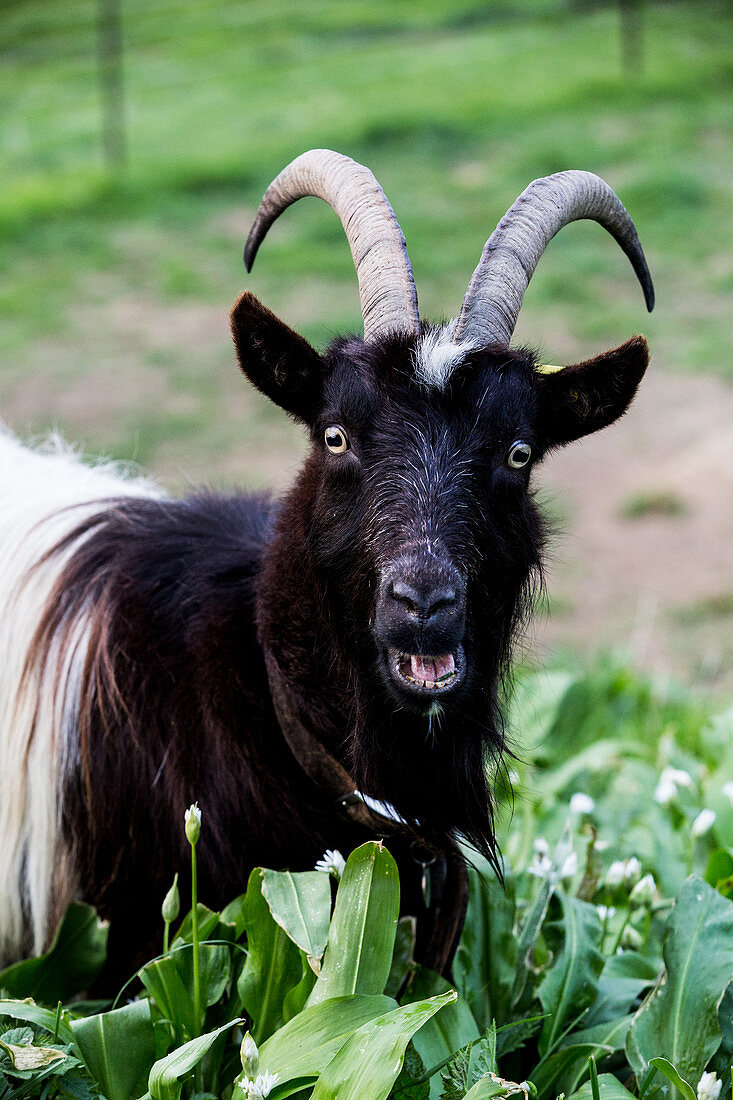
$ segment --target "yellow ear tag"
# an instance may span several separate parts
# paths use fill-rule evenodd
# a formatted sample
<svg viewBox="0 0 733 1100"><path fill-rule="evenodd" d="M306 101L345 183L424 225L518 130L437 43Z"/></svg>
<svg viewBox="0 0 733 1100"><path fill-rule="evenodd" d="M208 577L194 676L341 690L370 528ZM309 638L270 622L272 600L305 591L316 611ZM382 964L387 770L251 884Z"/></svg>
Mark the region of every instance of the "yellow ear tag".
<svg viewBox="0 0 733 1100"><path fill-rule="evenodd" d="M540 364L535 367L537 373L544 374L552 374L565 369L563 365L544 364Z"/></svg>

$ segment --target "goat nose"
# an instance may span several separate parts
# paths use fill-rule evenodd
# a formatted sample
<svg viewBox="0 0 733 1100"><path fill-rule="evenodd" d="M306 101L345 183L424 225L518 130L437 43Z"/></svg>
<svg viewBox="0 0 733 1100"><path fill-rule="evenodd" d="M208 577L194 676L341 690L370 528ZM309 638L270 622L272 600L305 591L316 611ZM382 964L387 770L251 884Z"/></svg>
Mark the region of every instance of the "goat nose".
<svg viewBox="0 0 733 1100"><path fill-rule="evenodd" d="M428 620L439 612L449 610L457 603L457 592L454 587L447 585L418 587L402 579L396 579L390 583L389 594L392 599L403 605L409 614L424 620Z"/></svg>

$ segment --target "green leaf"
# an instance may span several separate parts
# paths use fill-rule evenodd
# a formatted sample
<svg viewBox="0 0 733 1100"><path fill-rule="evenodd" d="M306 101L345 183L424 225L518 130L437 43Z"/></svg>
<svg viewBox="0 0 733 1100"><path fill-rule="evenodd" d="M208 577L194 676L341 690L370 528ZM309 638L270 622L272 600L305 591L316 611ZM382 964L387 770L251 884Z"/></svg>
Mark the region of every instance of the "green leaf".
<svg viewBox="0 0 733 1100"><path fill-rule="evenodd" d="M263 870L262 893L269 906L272 916L293 942L310 957L320 959L324 952L328 937L331 912L331 899L330 876L317 871L293 873Z"/></svg>
<svg viewBox="0 0 733 1100"><path fill-rule="evenodd" d="M493 1019L506 1020L510 1017L512 987L517 969L517 939L514 933L515 907L515 886L513 877L508 873L503 887L489 863L472 852L468 852L469 898L465 922L453 966L453 975L459 993L467 1000L479 1029L485 1030Z"/></svg>
<svg viewBox="0 0 733 1100"><path fill-rule="evenodd" d="M149 1000L138 1000L118 1009L72 1021L71 1026L77 1044L87 1068L107 1100L125 1100L138 1095L144 1086L147 1074L155 1055L154 1033Z"/></svg>
<svg viewBox="0 0 733 1100"><path fill-rule="evenodd" d="M59 1042L76 1046L73 1033L69 1023L69 1016L66 1010L62 1012L57 1031L56 1027L57 1015L55 1011L39 1006L31 1002L11 1000L0 1000L0 1016L8 1016L14 1019L26 1021L42 1028L52 1035L57 1033Z"/></svg>
<svg viewBox="0 0 733 1100"><path fill-rule="evenodd" d="M584 1010L595 1000L604 959L598 948L602 937L602 926L596 907L571 896L559 892L557 899L561 912L559 919L545 925L545 936L550 947L555 950L554 959L537 991L544 1009L551 1015L544 1023L539 1042L539 1052L544 1055L550 1051L570 1022L579 1018Z"/></svg>
<svg viewBox="0 0 733 1100"><path fill-rule="evenodd" d="M607 957L599 982L598 994L589 1011L583 1018L583 1028L589 1028L617 1019L621 1016L628 1015L641 993L657 980L663 964L660 960L647 958L636 952L630 951Z"/></svg>
<svg viewBox="0 0 733 1100"><path fill-rule="evenodd" d="M733 855L726 849L717 849L710 854L705 873L705 881L727 897L731 896L730 889L733 876Z"/></svg>
<svg viewBox="0 0 733 1100"><path fill-rule="evenodd" d="M14 1069L21 1071L31 1071L42 1070L55 1063L66 1059L65 1053L52 1047L35 1046L31 1043L23 1043L19 1045L7 1042L5 1035L0 1040L0 1047L8 1056Z"/></svg>
<svg viewBox="0 0 733 1100"><path fill-rule="evenodd" d="M730 1070L733 1063L733 982L728 987L721 1002L718 1013L718 1019L722 1034L721 1044L706 1070L717 1072L719 1078L725 1082L723 1096L728 1090L728 1085L732 1083Z"/></svg>
<svg viewBox="0 0 733 1100"><path fill-rule="evenodd" d="M653 1057L664 1056L685 1080L698 1082L710 1058L721 1044L721 1031L718 1021L718 1008L733 974L733 904L695 876L687 879L668 918L664 932L663 949L666 972L648 995L635 1016L627 1037L626 1052L637 1078L641 1079Z"/></svg>
<svg viewBox="0 0 733 1100"><path fill-rule="evenodd" d="M398 920L393 956L388 979L385 988L385 993L389 996L398 996L414 963L414 952L416 932L415 918L407 916Z"/></svg>
<svg viewBox="0 0 733 1100"><path fill-rule="evenodd" d="M453 990L440 996L400 1007L362 1026L344 1044L322 1073L313 1091L311 1100L385 1100L400 1073L406 1048L413 1035L442 1007L455 1001L458 994Z"/></svg>
<svg viewBox="0 0 733 1100"><path fill-rule="evenodd" d="M601 1073L598 1077L598 1084L601 1100L634 1100L634 1094L624 1087L614 1075ZM590 1080L578 1090L570 1095L566 1100L592 1100L592 1089Z"/></svg>
<svg viewBox="0 0 733 1100"><path fill-rule="evenodd" d="M541 1061L531 1074L531 1078L537 1089L539 1100L544 1100L577 1086L577 1082L588 1072L588 1060L591 1055L598 1055L598 1053L612 1053L611 1047L605 1048L596 1042L582 1043L572 1041L566 1046Z"/></svg>
<svg viewBox="0 0 733 1100"><path fill-rule="evenodd" d="M219 1036L236 1024L243 1023L243 1019L236 1019L202 1036L193 1039L161 1059L155 1062L149 1074L148 1085L149 1094L155 1100L179 1100L183 1086L180 1078L188 1078Z"/></svg>
<svg viewBox="0 0 733 1100"><path fill-rule="evenodd" d="M411 1040L406 1049L402 1069L398 1079L391 1094L392 1100L429 1100L429 1082L423 1079L425 1075L425 1066Z"/></svg>
<svg viewBox="0 0 733 1100"><path fill-rule="evenodd" d="M413 1043L428 1070L441 1063L471 1042L479 1039L480 1033L467 1002L459 997L427 1022L413 1038ZM449 993L453 989L443 977L426 968L417 966L411 976L402 999L402 1005ZM433 1099L440 1095L441 1087L440 1075L437 1073L430 1078L430 1094Z"/></svg>
<svg viewBox="0 0 733 1100"><path fill-rule="evenodd" d="M461 1100L469 1089L486 1076L497 1072L496 1057L496 1029L493 1023L484 1036L471 1042L464 1048L456 1052L446 1066L441 1070L440 1076L443 1085L442 1100Z"/></svg>
<svg viewBox="0 0 733 1100"><path fill-rule="evenodd" d="M497 1096L524 1095L524 1090L514 1083L495 1081L490 1077L484 1077L473 1086L465 1095L464 1100L489 1100Z"/></svg>
<svg viewBox="0 0 733 1100"><path fill-rule="evenodd" d="M649 1064L659 1070L675 1087L683 1096L687 1100L697 1100L696 1090L685 1080L681 1076L676 1068L666 1058L660 1057L650 1058Z"/></svg>
<svg viewBox="0 0 733 1100"><path fill-rule="evenodd" d="M338 890L322 968L308 1001L309 1007L331 997L356 993L381 994L389 977L393 954L399 909L399 884L397 866L389 851L379 842L368 842L353 851L347 861Z"/></svg>
<svg viewBox="0 0 733 1100"><path fill-rule="evenodd" d="M285 997L301 980L300 951L275 921L262 894L263 870L255 867L250 876L243 912L243 917L247 935L248 957L237 984L239 999L252 1021L252 1035L259 1046L282 1025Z"/></svg>
<svg viewBox="0 0 733 1100"><path fill-rule="evenodd" d="M304 1010L268 1039L259 1049L260 1072L277 1073L282 1083L299 1078L315 1078L319 1076L344 1043L356 1030L369 1021L383 1015L395 1007L395 1002L387 996L352 995L332 998Z"/></svg>
<svg viewBox="0 0 733 1100"><path fill-rule="evenodd" d="M70 905L58 930L49 951L37 957L16 963L0 972L0 987L12 996L21 999L29 997L54 1006L87 989L99 973L105 960L108 934L108 925L100 920L92 906L75 902Z"/></svg>

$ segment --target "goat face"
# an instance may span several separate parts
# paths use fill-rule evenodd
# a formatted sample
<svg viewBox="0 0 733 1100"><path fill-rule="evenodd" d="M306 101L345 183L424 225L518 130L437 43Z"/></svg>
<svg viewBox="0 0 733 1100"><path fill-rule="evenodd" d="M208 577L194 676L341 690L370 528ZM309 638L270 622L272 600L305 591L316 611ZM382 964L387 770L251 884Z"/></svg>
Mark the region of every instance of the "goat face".
<svg viewBox="0 0 733 1100"><path fill-rule="evenodd" d="M539 373L531 353L493 347L472 350L451 344L447 330L425 327L416 335L389 335L368 343L358 338L338 339L321 357L249 294L243 294L232 313L233 332L242 367L256 386L308 426L312 440L307 469L317 485L309 525L309 550L327 584L330 618L342 649L360 670L372 669L373 685L396 707L423 714L465 713L471 698L478 706L496 680L540 566L543 526L530 490L530 472L547 450L611 422L625 410L644 371L647 359L645 342L639 338L598 359L551 374Z"/></svg>
<svg viewBox="0 0 733 1100"><path fill-rule="evenodd" d="M248 293L241 296L231 316L239 363L254 385L311 430L311 448L304 471L281 511L260 625L261 640L275 665L289 681L291 703L332 747L346 744L355 779L364 792L391 802L405 819L442 838L460 832L491 859L494 847L486 758L504 745L497 690L512 638L539 570L543 528L528 485L532 468L548 450L603 427L625 412L647 365L647 348L642 337L587 362L549 372L510 343L525 289L548 242L562 226L580 218L594 218L612 234L631 260L651 310L653 286L632 221L614 192L594 174L570 171L534 181L514 203L486 244L456 320L440 329L422 323L404 237L384 194L369 170L329 150L312 150L293 161L268 187L244 249L248 270L270 225L293 202L305 195L319 196L335 209L347 234L358 277L365 337L338 339L321 356ZM314 593L297 614L309 637L298 646L289 611L305 580ZM289 571L290 589L281 596L283 573ZM329 680L327 693L312 681Z"/></svg>

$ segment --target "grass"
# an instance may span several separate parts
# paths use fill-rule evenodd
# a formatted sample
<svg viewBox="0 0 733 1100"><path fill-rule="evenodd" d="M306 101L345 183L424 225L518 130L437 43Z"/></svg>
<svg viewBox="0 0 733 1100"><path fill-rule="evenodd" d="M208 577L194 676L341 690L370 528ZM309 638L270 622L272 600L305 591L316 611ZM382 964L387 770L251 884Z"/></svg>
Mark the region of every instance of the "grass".
<svg viewBox="0 0 733 1100"><path fill-rule="evenodd" d="M644 70L633 75L622 69L616 8L603 6L571 12L563 3L498 4L319 0L306 6L283 2L123 3L128 167L117 179L101 166L93 9L88 0L16 2L3 13L0 89L0 143L5 171L0 206L1 405L11 420L36 431L53 420L89 443L166 469L170 446L189 469L226 473L242 432L260 432L268 446L296 453L294 438L275 420L256 428L263 406L234 394L240 385L231 364L224 311L244 282L239 250L252 211L270 177L295 154L311 146L336 147L370 164L386 188L406 232L424 312L439 317L456 311L483 242L499 215L531 178L573 165L597 171L618 188L639 226L657 282L659 310L648 318L626 260L596 226L571 226L552 244L527 296L517 338L540 346L550 361L580 355L641 328L649 334L660 369L708 370L729 376L732 358L726 326L729 173L725 139L730 120L724 5L648 4L644 13ZM356 285L340 227L330 211L314 203L276 226L248 284L319 344L337 329L360 327ZM64 406L63 395L72 381L95 394L94 416ZM192 398L186 415L162 413L186 394ZM152 410L147 371L156 374L157 411ZM243 417L237 431L224 412L232 404ZM269 473L253 459L254 481Z"/></svg>

